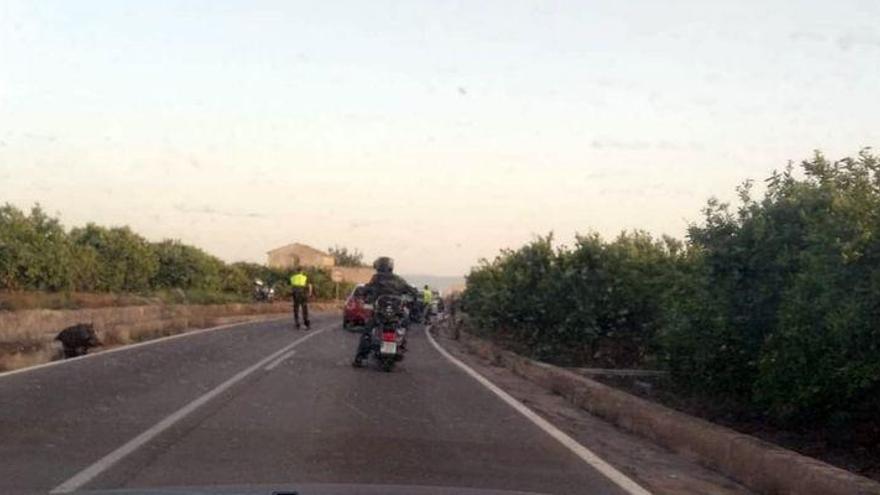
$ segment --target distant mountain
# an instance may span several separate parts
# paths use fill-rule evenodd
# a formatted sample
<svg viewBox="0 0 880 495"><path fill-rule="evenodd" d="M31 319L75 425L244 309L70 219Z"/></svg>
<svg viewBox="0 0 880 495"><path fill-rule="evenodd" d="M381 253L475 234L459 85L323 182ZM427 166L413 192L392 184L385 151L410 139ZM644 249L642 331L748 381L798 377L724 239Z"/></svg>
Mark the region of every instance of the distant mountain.
<svg viewBox="0 0 880 495"><path fill-rule="evenodd" d="M401 276L409 283L417 288L421 288L427 284L433 289L439 290L441 293L445 293L452 289L463 290L465 283L465 278L462 276L440 276L417 274L410 275L402 274Z"/></svg>

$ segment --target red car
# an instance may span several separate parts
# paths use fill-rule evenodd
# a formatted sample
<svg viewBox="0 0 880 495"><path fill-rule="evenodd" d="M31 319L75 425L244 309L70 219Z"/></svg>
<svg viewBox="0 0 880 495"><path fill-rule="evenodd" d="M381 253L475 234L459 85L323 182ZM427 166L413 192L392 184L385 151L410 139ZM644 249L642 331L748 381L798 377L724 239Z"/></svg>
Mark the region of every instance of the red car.
<svg viewBox="0 0 880 495"><path fill-rule="evenodd" d="M347 329L356 326L363 326L372 317L372 308L364 302L364 290L363 285L357 285L345 302L343 318L343 328Z"/></svg>

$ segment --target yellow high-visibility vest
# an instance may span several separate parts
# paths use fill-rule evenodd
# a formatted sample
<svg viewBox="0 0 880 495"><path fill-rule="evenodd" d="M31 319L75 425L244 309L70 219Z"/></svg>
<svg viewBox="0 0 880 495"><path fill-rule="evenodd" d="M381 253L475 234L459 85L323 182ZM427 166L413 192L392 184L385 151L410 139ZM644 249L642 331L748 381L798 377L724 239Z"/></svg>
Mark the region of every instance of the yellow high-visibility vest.
<svg viewBox="0 0 880 495"><path fill-rule="evenodd" d="M430 304L432 301L433 293L429 290L423 290L423 302L426 304Z"/></svg>
<svg viewBox="0 0 880 495"><path fill-rule="evenodd" d="M293 287L306 287L308 279L306 275L302 273L297 273L292 275L290 280Z"/></svg>

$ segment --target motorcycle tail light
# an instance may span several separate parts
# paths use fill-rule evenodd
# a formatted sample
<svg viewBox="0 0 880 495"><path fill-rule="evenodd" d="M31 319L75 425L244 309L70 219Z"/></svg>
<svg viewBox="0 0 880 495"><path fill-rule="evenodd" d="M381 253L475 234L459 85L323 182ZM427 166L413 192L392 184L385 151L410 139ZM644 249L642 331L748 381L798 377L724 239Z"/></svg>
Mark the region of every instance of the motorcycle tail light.
<svg viewBox="0 0 880 495"><path fill-rule="evenodd" d="M388 342L394 342L396 339L396 333L393 331L387 331L382 333L382 340Z"/></svg>

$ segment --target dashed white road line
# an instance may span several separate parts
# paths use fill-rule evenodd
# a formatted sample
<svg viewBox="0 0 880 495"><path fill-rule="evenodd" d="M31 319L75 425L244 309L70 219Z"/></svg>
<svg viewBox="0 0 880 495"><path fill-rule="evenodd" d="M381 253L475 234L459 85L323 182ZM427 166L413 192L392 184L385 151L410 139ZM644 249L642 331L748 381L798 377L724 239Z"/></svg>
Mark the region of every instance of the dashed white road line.
<svg viewBox="0 0 880 495"><path fill-rule="evenodd" d="M266 371L270 371L282 363L282 362L291 357L296 353L295 349L283 355L271 363L267 365L264 369Z"/></svg>
<svg viewBox="0 0 880 495"><path fill-rule="evenodd" d="M512 396L495 385L476 371L450 354L437 343L431 334L430 328L426 328L425 332L429 341L438 352L451 362L488 389L510 406L563 445L583 461L612 481L630 495L651 495L649 491L602 459L593 452L544 419Z"/></svg>
<svg viewBox="0 0 880 495"><path fill-rule="evenodd" d="M117 463L202 406L264 366L303 342L329 329L332 325L311 332L289 344L235 375L208 392L189 403L89 466L53 489L50 493L54 494L63 493L69 493L78 489Z"/></svg>

